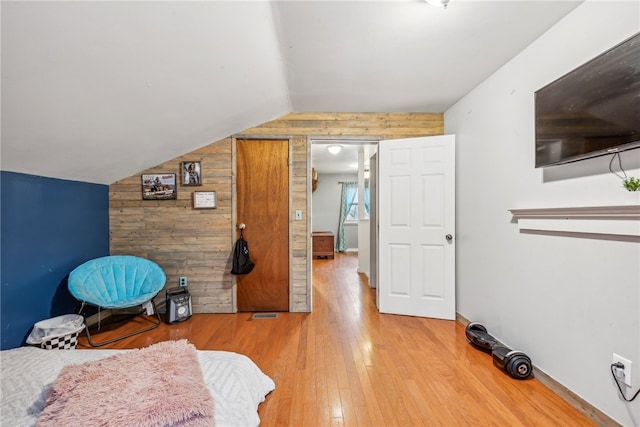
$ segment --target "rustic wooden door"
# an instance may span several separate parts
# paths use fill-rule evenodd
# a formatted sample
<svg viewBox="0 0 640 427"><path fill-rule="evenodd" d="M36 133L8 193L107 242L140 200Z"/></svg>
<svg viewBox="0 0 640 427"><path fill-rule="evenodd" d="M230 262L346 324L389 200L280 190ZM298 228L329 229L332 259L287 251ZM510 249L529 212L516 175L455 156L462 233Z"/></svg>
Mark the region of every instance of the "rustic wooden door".
<svg viewBox="0 0 640 427"><path fill-rule="evenodd" d="M255 263L255 267L249 274L237 276L237 307L239 311L289 311L289 168L288 164L289 140L253 139L236 139L236 178L237 224L245 223L244 236L248 243L251 258Z"/></svg>

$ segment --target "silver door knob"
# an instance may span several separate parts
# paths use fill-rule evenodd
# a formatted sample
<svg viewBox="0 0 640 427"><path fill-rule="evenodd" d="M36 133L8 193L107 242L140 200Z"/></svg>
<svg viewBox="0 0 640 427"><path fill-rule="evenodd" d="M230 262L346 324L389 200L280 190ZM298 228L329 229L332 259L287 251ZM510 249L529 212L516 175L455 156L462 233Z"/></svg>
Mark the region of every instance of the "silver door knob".
<svg viewBox="0 0 640 427"><path fill-rule="evenodd" d="M453 236L451 234L447 234L445 237L448 242L449 240L449 242L453 240Z"/></svg>

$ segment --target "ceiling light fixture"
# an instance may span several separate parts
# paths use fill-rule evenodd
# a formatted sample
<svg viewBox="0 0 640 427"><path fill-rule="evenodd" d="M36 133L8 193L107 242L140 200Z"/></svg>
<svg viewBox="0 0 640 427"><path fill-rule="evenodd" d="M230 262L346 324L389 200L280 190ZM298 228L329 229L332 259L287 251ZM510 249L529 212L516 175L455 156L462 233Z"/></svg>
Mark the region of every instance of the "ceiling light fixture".
<svg viewBox="0 0 640 427"><path fill-rule="evenodd" d="M424 0L430 5L436 7L441 7L445 9L446 9L450 1L451 0Z"/></svg>
<svg viewBox="0 0 640 427"><path fill-rule="evenodd" d="M327 149L331 154L335 155L339 153L341 151L342 147L341 145L329 145L328 144Z"/></svg>

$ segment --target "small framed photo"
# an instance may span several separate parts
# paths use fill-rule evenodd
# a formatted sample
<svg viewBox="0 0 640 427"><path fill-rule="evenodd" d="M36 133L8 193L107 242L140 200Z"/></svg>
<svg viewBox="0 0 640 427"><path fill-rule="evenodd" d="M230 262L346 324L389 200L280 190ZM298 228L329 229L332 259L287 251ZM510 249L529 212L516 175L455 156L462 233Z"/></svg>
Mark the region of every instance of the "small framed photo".
<svg viewBox="0 0 640 427"><path fill-rule="evenodd" d="M209 191L205 192L193 192L193 209L212 209L216 208L216 195L215 191Z"/></svg>
<svg viewBox="0 0 640 427"><path fill-rule="evenodd" d="M181 167L182 183L183 186L197 186L202 185L201 168L201 161L186 161L181 163Z"/></svg>
<svg viewBox="0 0 640 427"><path fill-rule="evenodd" d="M167 173L165 174L142 174L142 196L143 200L164 200L177 199L176 182L176 174Z"/></svg>

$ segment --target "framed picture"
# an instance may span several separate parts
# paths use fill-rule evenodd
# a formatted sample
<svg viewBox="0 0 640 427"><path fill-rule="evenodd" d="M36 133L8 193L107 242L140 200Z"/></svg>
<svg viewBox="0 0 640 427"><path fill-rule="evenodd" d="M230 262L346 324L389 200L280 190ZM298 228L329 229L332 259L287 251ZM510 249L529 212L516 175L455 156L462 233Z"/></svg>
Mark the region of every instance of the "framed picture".
<svg viewBox="0 0 640 427"><path fill-rule="evenodd" d="M176 174L167 173L165 174L142 174L142 196L143 200L164 200L177 199L176 182Z"/></svg>
<svg viewBox="0 0 640 427"><path fill-rule="evenodd" d="M216 208L216 195L215 191L209 191L205 192L193 192L193 205L194 209L212 209Z"/></svg>
<svg viewBox="0 0 640 427"><path fill-rule="evenodd" d="M197 186L202 185L201 172L201 161L186 161L181 163L181 167L182 183L183 186Z"/></svg>

